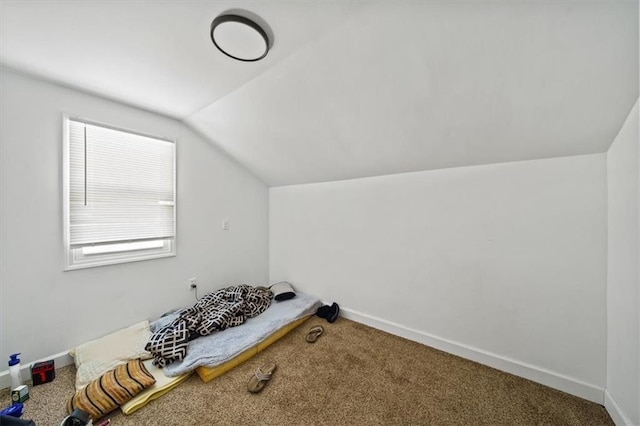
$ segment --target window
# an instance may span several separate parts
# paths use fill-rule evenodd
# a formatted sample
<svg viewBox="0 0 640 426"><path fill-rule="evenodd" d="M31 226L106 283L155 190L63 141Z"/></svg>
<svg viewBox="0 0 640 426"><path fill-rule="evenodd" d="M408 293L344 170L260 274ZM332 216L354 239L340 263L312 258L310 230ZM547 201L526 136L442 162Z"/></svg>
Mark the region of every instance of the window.
<svg viewBox="0 0 640 426"><path fill-rule="evenodd" d="M172 141L121 130L80 119L64 117L64 229L66 256L66 269L73 269L171 256L175 256L175 145Z"/></svg>

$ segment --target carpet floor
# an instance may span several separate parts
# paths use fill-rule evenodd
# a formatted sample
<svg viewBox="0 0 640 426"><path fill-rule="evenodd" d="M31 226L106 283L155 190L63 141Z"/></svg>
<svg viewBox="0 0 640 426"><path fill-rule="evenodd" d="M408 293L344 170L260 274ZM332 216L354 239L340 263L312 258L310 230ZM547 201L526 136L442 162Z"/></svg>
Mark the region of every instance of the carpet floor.
<svg viewBox="0 0 640 426"><path fill-rule="evenodd" d="M259 425L395 425L403 424L468 425L614 425L604 407L553 389L342 318L331 325L318 317L314 317L266 350L228 373L208 383L203 383L195 374L174 390L129 416L125 416L118 409L110 415L112 425L224 425L228 424ZM24 419L33 419L38 426L57 426L65 415L66 401L73 395L75 367L69 366L58 370L54 382L30 388L30 398L25 404ZM269 361L277 362L277 368L272 379L260 394L247 393L247 383L254 370ZM306 331L315 324L323 325L326 331L311 345L305 341ZM7 389L0 391L0 403L3 408L11 402Z"/></svg>

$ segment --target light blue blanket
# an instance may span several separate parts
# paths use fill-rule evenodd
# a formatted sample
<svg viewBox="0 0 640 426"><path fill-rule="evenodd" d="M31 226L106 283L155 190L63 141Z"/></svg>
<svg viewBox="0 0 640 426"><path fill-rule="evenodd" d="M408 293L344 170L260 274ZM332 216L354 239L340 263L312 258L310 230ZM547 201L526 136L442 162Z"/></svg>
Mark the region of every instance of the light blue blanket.
<svg viewBox="0 0 640 426"><path fill-rule="evenodd" d="M216 332L210 335L201 337L189 342L186 357L181 361L177 361L170 364L163 369L166 376L173 377L192 371L200 366L214 367L223 363L261 342L270 335L286 325L303 317L314 314L321 303L317 298L298 292L294 298L283 301L277 301L273 300L270 307L260 315L246 320L244 324ZM178 314L170 314L150 324L153 331L176 318Z"/></svg>

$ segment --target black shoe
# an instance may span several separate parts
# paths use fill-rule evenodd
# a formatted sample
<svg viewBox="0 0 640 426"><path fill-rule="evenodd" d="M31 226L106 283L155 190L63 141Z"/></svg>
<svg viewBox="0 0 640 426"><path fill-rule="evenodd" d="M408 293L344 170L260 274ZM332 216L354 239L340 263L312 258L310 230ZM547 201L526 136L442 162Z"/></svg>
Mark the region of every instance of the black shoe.
<svg viewBox="0 0 640 426"><path fill-rule="evenodd" d="M331 307L327 305L324 305L317 309L316 315L322 318L327 319L331 311Z"/></svg>
<svg viewBox="0 0 640 426"><path fill-rule="evenodd" d="M339 315L339 313L340 309L338 304L334 302L329 309L330 309L328 314L326 318L329 323L332 323L336 321Z"/></svg>

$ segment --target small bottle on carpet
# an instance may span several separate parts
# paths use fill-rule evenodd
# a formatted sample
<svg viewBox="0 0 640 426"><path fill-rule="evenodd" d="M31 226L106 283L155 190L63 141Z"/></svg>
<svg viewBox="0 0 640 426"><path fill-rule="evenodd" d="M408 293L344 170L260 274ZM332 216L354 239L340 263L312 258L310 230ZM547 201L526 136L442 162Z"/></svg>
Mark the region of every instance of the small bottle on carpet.
<svg viewBox="0 0 640 426"><path fill-rule="evenodd" d="M21 353L16 353L11 355L10 354L10 359L8 363L10 375L11 382L11 386L10 390L14 390L23 384L21 376L21 369L20 360L17 356Z"/></svg>

